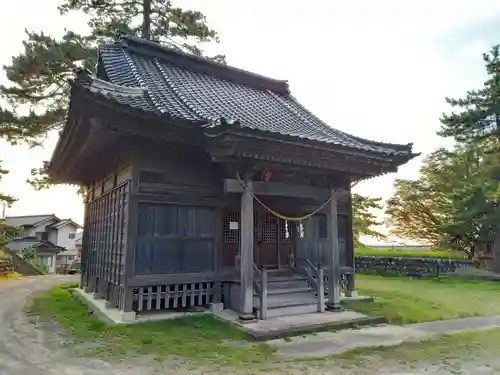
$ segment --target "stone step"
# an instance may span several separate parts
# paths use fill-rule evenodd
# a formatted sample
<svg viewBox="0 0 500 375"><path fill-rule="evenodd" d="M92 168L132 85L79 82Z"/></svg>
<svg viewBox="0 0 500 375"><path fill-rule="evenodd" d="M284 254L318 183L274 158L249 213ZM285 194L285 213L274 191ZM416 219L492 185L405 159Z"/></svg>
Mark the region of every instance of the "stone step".
<svg viewBox="0 0 500 375"><path fill-rule="evenodd" d="M292 288L295 286L300 286L307 285L307 278L303 277L291 277L287 278L283 277L283 278L279 277L281 278L268 278L268 283L267 281L268 289L275 288ZM256 279L255 281L260 284L260 280Z"/></svg>
<svg viewBox="0 0 500 375"><path fill-rule="evenodd" d="M292 306L302 304L307 304L316 303L317 298L313 292L312 294L309 290L304 292L290 293L286 294L282 294L268 295L267 298L268 308L281 307ZM254 306L260 307L260 300L257 295L254 298Z"/></svg>
<svg viewBox="0 0 500 375"><path fill-rule="evenodd" d="M279 270L275 271L268 271L267 294L268 318L292 315L296 315L317 312L317 301L316 292L308 283L308 279L304 274L290 270ZM260 301L256 292L254 295L254 307L259 315Z"/></svg>
<svg viewBox="0 0 500 375"><path fill-rule="evenodd" d="M267 270L268 276L271 277L288 277L297 275L301 275L301 272L302 271L293 269L285 268L286 269L276 270Z"/></svg>
<svg viewBox="0 0 500 375"><path fill-rule="evenodd" d="M269 307L267 311L267 318L273 318L287 316L295 315L306 314L317 312L317 303L312 303L310 304L302 304L290 305L279 307L272 307L274 308ZM259 316L259 310L257 307L257 316Z"/></svg>
<svg viewBox="0 0 500 375"><path fill-rule="evenodd" d="M308 283L304 281L287 281L289 282L271 283L267 283L267 287L268 291L279 290L290 290L308 288L310 287Z"/></svg>
<svg viewBox="0 0 500 375"><path fill-rule="evenodd" d="M276 295L304 293L316 293L316 291L307 285L300 285L295 287L289 288L284 288L268 289L267 292L268 295Z"/></svg>
<svg viewBox="0 0 500 375"><path fill-rule="evenodd" d="M270 281L276 282L290 280L307 280L306 276L301 274L297 274L293 273L295 274L282 274L278 275L268 274L267 276L267 280Z"/></svg>

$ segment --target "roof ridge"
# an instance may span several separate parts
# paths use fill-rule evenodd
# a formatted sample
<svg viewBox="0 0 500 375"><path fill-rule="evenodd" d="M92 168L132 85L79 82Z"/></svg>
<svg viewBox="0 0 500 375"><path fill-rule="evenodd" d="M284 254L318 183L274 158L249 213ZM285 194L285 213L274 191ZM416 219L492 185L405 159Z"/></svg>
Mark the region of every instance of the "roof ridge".
<svg viewBox="0 0 500 375"><path fill-rule="evenodd" d="M136 52L149 54L156 58L169 60L169 62L177 65L185 69L202 73L256 88L263 90L271 90L286 95L290 94L288 81L284 80L279 80L228 65L216 62L204 57L191 54L163 45L159 43L142 39L134 36L124 34L119 36L115 42L123 47ZM102 47L107 46L104 43Z"/></svg>
<svg viewBox="0 0 500 375"><path fill-rule="evenodd" d="M53 214L43 214L25 215L7 216L4 218L20 218L31 217L44 216L48 216L48 217L52 216L56 216L56 215L52 213Z"/></svg>

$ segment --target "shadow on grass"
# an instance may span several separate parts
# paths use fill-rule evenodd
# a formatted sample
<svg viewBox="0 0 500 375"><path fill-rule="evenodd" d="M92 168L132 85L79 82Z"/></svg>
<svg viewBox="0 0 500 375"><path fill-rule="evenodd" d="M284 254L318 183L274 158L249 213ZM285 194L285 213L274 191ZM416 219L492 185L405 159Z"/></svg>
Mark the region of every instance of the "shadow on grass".
<svg viewBox="0 0 500 375"><path fill-rule="evenodd" d="M34 299L29 311L45 318L54 320L71 335L75 341L84 342L99 342L99 346L89 349L88 354L115 357L121 357L128 356L134 353L151 355L160 360L174 357L181 361L191 361L238 367L242 367L253 364L264 363L274 358L274 352L267 344L247 342L247 336L245 332L208 314L190 316L162 321L129 325L121 325L109 324L89 315L87 305L70 293L70 288L75 288L79 284L65 284L52 289Z"/></svg>

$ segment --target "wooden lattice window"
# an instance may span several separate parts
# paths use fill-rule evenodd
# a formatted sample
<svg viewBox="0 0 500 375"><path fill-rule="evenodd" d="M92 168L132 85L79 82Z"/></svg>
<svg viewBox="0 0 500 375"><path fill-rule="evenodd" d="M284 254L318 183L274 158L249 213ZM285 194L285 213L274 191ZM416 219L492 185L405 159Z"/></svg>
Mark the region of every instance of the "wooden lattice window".
<svg viewBox="0 0 500 375"><path fill-rule="evenodd" d="M254 224L255 238L264 243L276 243L277 235L277 218L269 212L261 213L255 215L254 220L255 226Z"/></svg>
<svg viewBox="0 0 500 375"><path fill-rule="evenodd" d="M223 233L224 243L238 243L240 235L240 217L239 212L234 211L230 211L225 214L223 222Z"/></svg>

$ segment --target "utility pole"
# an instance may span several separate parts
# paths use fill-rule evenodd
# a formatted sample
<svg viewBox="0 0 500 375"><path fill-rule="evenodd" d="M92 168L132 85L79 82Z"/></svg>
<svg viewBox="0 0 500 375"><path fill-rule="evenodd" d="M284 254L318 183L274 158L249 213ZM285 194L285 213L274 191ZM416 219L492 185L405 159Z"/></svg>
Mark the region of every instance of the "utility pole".
<svg viewBox="0 0 500 375"><path fill-rule="evenodd" d="M151 0L143 0L143 18L142 31L142 35L143 39L150 40L151 34Z"/></svg>

